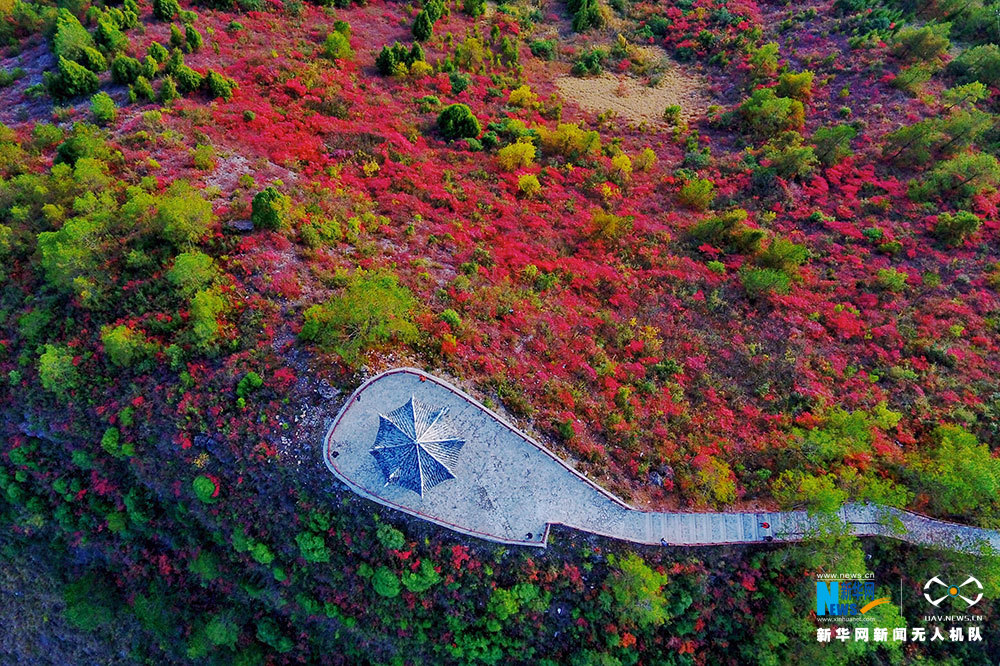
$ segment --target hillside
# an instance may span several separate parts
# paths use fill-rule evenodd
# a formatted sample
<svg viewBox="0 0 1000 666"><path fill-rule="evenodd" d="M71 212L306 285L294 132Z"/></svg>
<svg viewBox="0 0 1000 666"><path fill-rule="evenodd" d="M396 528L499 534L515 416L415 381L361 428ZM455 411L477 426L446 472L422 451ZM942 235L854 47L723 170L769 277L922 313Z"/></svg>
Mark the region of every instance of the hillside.
<svg viewBox="0 0 1000 666"><path fill-rule="evenodd" d="M108 644L108 661L251 663L790 663L791 655L831 664L917 659L992 664L982 644L817 645L808 582L814 572L859 567L919 589L940 561L965 574L972 560L832 533L801 546L656 551L558 531L544 556L461 538L384 512L342 490L324 469L319 446L326 426L355 387L378 371L409 364L448 378L508 417L602 487L647 510L808 510L821 517L848 501L871 501L987 528L1000 528L1000 261L998 100L1000 36L992 4L858 0L773 4L748 0L429 2L423 4L226 0L103 3L14 1L0 26L0 390L6 433L0 462L5 581L26 581L33 566L50 590L30 597L47 609L59 597L66 608L57 633L66 651L37 663L66 663ZM975 566L996 593L996 555ZM0 643L0 656L28 659L20 639Z"/></svg>

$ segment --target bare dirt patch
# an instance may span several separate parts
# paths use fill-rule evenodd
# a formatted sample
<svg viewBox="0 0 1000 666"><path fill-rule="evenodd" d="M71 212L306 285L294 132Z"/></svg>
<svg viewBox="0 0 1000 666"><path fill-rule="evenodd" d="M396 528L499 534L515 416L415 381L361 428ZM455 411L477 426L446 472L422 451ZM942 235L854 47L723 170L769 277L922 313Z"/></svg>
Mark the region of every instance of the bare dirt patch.
<svg viewBox="0 0 1000 666"><path fill-rule="evenodd" d="M657 85L649 86L630 76L605 73L596 77L582 78L571 76L562 76L555 79L555 84L561 95L586 110L596 112L614 111L619 117L638 122L661 123L665 107L672 105L680 105L682 118L689 120L704 114L711 101L704 91L708 86L697 77L686 73L675 66L663 73Z"/></svg>

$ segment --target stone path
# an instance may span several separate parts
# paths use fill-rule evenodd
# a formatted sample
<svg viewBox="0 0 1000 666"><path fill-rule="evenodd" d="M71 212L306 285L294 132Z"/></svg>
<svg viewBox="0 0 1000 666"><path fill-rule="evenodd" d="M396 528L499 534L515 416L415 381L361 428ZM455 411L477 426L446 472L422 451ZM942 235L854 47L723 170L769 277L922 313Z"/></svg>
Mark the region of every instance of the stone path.
<svg viewBox="0 0 1000 666"><path fill-rule="evenodd" d="M775 541L800 541L816 524L804 511L744 513L661 513L638 510L594 483L488 408L449 383L413 368L398 368L372 378L356 390L341 409L326 435L323 448L327 467L353 491L376 502L469 535L503 543L545 547L550 526L557 524L639 544L704 545L760 542L770 537ZM449 469L454 476L419 493L389 482L371 452L381 417L406 404L411 398L430 409L448 408L443 418L452 432L466 441ZM838 516L859 536L886 536L916 544L974 552L987 544L1000 551L1000 532L951 523L896 509L850 503L841 508Z"/></svg>

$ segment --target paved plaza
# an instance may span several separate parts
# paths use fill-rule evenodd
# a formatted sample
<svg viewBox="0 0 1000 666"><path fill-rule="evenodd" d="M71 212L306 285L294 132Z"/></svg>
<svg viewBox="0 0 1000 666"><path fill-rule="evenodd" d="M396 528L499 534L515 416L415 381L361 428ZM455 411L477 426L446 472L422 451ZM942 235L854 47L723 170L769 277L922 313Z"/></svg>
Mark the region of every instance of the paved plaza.
<svg viewBox="0 0 1000 666"><path fill-rule="evenodd" d="M492 411L448 382L411 368L400 368L378 375L358 388L341 410L326 435L323 449L327 467L356 494L462 533L504 543L545 547L550 526L556 524L641 544L698 545L800 540L814 524L804 511L768 513L661 513L638 510L595 484ZM868 505L848 504L838 512L857 535L883 535L922 545L933 545L961 550L976 550L984 540L1000 550L1000 533L936 520L909 512Z"/></svg>

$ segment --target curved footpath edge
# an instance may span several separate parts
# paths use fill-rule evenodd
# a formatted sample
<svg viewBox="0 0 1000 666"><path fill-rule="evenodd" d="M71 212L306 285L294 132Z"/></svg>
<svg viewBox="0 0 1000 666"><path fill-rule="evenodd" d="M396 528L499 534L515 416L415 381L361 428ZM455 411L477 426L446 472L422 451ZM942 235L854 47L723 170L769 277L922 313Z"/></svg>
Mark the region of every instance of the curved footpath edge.
<svg viewBox="0 0 1000 666"><path fill-rule="evenodd" d="M372 377L358 387L341 408L323 440L324 461L331 472L358 495L463 534L505 544L545 547L551 525L561 525L611 538L647 545L717 545L801 540L820 527L821 520L802 511L697 513L641 511L592 481L525 433L451 383L415 368L396 368ZM378 418L411 398L446 408L466 442L453 478L419 494L386 483L368 451L378 427ZM1000 552L1000 532L939 520L909 511L869 504L846 504L835 515L858 536L883 536L922 546L977 553L987 546Z"/></svg>

